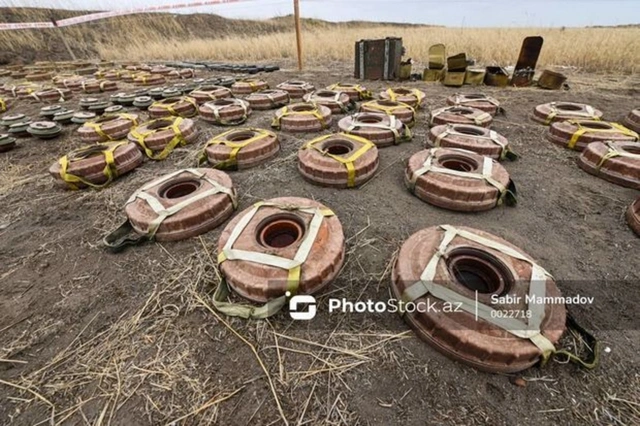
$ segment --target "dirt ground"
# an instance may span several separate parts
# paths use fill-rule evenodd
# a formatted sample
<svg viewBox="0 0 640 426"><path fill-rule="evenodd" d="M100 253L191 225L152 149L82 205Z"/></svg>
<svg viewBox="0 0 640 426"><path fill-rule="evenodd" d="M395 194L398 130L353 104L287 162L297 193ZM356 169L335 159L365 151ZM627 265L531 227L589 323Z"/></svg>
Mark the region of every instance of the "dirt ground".
<svg viewBox="0 0 640 426"><path fill-rule="evenodd" d="M0 155L0 401L0 425L66 424L71 425L249 425L291 424L402 425L448 424L480 425L577 424L640 425L640 344L638 326L640 241L624 223L624 211L639 194L587 174L576 166L577 154L551 144L545 138L546 129L527 118L536 104L562 100L588 103L604 111L606 119L617 121L637 106L639 76L572 75L570 91L481 88L501 101L508 114L497 118L493 128L508 137L521 160L504 164L519 188L519 205L477 214L454 213L428 205L411 195L402 184L405 161L422 148L428 131L424 111L444 105L447 97L456 92L476 92L479 88L456 89L420 82L406 84L424 90L428 97L411 142L381 150L378 175L361 189L339 190L317 187L303 181L296 169L296 151L310 137L280 133L283 149L277 158L256 169L230 173L240 196L241 211L257 201L286 195L313 198L333 208L342 222L347 240L346 264L336 281L319 296L319 315L311 322L294 322L285 311L264 322L225 318L207 308L218 280L214 262L219 230L179 243L148 244L113 255L100 246L101 237L124 218L121 208L131 193L145 182L179 168L192 167L206 139L225 130L199 121L202 132L197 145L177 150L166 161L146 163L103 191L67 191L56 188L46 170L58 157L81 144L72 125L66 126L63 136L53 140L20 139L18 149ZM415 337L399 316L330 315L325 311L328 298L388 300L390 265L402 242L417 230L440 224L464 225L491 232L519 246L555 276L562 294L595 296L594 306L573 306L574 316L600 339L604 349L600 367L590 372L558 361L522 372L525 387L513 385L514 377L481 373L445 357ZM347 66L332 64L304 73L281 71L266 77L271 86L294 76L323 87L337 81L353 81ZM274 112L254 112L247 125L268 128ZM35 116L42 105L20 102L10 110ZM387 86L381 82L366 83L376 93ZM66 103L76 109L79 95Z"/></svg>

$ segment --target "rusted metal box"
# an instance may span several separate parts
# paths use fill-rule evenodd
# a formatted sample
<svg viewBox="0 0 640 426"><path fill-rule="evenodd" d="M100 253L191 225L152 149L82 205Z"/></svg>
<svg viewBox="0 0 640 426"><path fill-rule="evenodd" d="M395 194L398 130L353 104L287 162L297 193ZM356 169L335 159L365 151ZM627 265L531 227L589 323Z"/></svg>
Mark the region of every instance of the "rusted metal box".
<svg viewBox="0 0 640 426"><path fill-rule="evenodd" d="M458 72L465 71L467 67L467 59L465 53L461 53L447 58L447 67L449 71L456 71Z"/></svg>
<svg viewBox="0 0 640 426"><path fill-rule="evenodd" d="M538 81L538 86L545 89L554 90L558 90L562 88L567 79L566 75L548 70L544 70Z"/></svg>
<svg viewBox="0 0 640 426"><path fill-rule="evenodd" d="M487 66L486 71L484 83L489 86L506 87L509 82L509 76L507 72L504 68L496 66Z"/></svg>
<svg viewBox="0 0 640 426"><path fill-rule="evenodd" d="M451 71L447 70L445 74L444 81L443 83L445 86L460 87L464 84L466 73L465 71Z"/></svg>
<svg viewBox="0 0 640 426"><path fill-rule="evenodd" d="M486 70L478 68L467 68L466 73L464 84L474 85L479 85L483 84L485 78Z"/></svg>
<svg viewBox="0 0 640 426"><path fill-rule="evenodd" d="M400 69L403 52L402 38L388 37L389 38L374 40L361 40L355 43L355 79L378 80L394 80L400 78Z"/></svg>
<svg viewBox="0 0 640 426"><path fill-rule="evenodd" d="M438 82L443 80L446 70L442 69L424 69L423 76L423 81L432 82Z"/></svg>

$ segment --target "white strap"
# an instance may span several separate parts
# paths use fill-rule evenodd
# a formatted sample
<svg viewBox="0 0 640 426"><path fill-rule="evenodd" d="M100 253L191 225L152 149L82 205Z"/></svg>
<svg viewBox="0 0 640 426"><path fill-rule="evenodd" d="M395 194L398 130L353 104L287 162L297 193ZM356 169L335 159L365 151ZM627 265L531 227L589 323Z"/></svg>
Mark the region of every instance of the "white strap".
<svg viewBox="0 0 640 426"><path fill-rule="evenodd" d="M456 237L461 237L530 264L532 269L529 287L529 296L535 300L544 299L546 292L546 282L548 278L552 278L548 272L520 252L502 244L465 230L461 230L449 225L442 225L441 228L445 231L439 247L427 264L418 282L407 288L401 298L406 302L414 301L428 294L444 301L458 303L462 309L469 313L474 314L488 322L501 328L518 337L531 340L545 354L554 352L555 348L551 341L541 334L540 327L544 318L545 305L535 303L528 307L532 315L528 324L513 318L506 318L493 314L495 310L491 307L464 296L433 281L437 271L437 266L441 258L447 255L446 249Z"/></svg>
<svg viewBox="0 0 640 426"><path fill-rule="evenodd" d="M215 117L218 122L223 121L220 115L220 111L225 108L232 106L232 105L216 105L212 102L208 102L204 104L212 110ZM245 117L248 113L248 110L247 105L248 105L245 101L238 99L225 99L234 103L232 104L234 105L239 106L243 109Z"/></svg>
<svg viewBox="0 0 640 426"><path fill-rule="evenodd" d="M485 181L497 189L501 195L506 191L506 187L492 177L493 166L494 160L489 157L483 157L483 162L482 173L464 172L440 167L433 165L433 160L437 152L443 148L434 148L429 151L429 155L424 162L422 167L414 172L411 177L410 182L414 187L419 177L430 172L445 174L465 178L486 180ZM447 150L456 151L467 154L476 154L467 150L453 148L447 148Z"/></svg>
<svg viewBox="0 0 640 426"><path fill-rule="evenodd" d="M252 210L243 217L234 228L229 238L222 251L227 260L242 260L279 268L289 270L302 265L307 259L313 245L317 237L324 216L320 208L302 208L285 206L269 203L257 203ZM295 210L303 213L312 214L313 216L306 234L293 259L258 252L233 249L233 246L241 234L253 218L262 207L276 207L285 210Z"/></svg>
<svg viewBox="0 0 640 426"><path fill-rule="evenodd" d="M150 223L148 229L142 233L152 236L155 235L158 229L165 219L179 212L183 209L196 202L215 194L223 193L229 196L235 209L237 205L236 196L232 189L223 186L211 179L205 174L194 169L184 169L175 172L149 183L138 190L131 196L125 204L125 206L133 202L137 199L141 199L147 202L147 203L158 216ZM147 191L151 188L166 182L183 173L189 173L209 183L213 187L208 190L188 198L177 204L167 208L155 197Z"/></svg>
<svg viewBox="0 0 640 426"><path fill-rule="evenodd" d="M459 106L450 106L437 109L431 112L430 123L432 125L434 124L434 120L437 116L450 111L451 110L456 108L460 108ZM483 121L492 117L489 113L484 112L473 118L465 115L461 116L472 119L477 126L483 124Z"/></svg>
<svg viewBox="0 0 640 426"><path fill-rule="evenodd" d="M636 154L626 151L622 150L618 150L614 143L610 141L607 144L608 150L610 154L616 154L613 156L618 156L636 159L640 159L640 154Z"/></svg>
<svg viewBox="0 0 640 426"><path fill-rule="evenodd" d="M437 136L434 144L438 147L440 146L442 140L448 136L453 135L469 139L481 139L488 140L492 142L501 147L503 151L507 149L507 143L505 143L499 139L499 135L495 130L490 130L488 135L472 135L459 132L455 130L454 126L448 125L444 132Z"/></svg>
<svg viewBox="0 0 640 426"><path fill-rule="evenodd" d="M482 102L482 101L491 103L492 104L497 107L499 107L500 103L495 99L491 97L483 95L485 97L477 99L469 98L466 96L462 94L456 94L454 99L454 103L456 104L460 104L478 102Z"/></svg>
<svg viewBox="0 0 640 426"><path fill-rule="evenodd" d="M389 125L378 123L363 123L358 121L357 115L353 120L347 131L348 133L358 128L363 128L361 127L370 128L377 128L391 131L394 135L396 141L400 136L398 129L396 128L397 120L396 116L392 115L388 115Z"/></svg>

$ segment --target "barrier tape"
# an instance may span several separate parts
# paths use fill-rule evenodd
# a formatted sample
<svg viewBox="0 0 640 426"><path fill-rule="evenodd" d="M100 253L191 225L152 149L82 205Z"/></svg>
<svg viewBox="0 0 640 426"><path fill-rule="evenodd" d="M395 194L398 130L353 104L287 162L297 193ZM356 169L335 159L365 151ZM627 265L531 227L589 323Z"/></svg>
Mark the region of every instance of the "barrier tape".
<svg viewBox="0 0 640 426"><path fill-rule="evenodd" d="M205 0L199 1L166 5L143 7L145 8L128 9L94 13L56 21L46 22L7 23L0 23L0 31L5 30L64 27L89 22L113 17L144 13L149 13L167 11L176 9L225 4L251 1L253 0Z"/></svg>

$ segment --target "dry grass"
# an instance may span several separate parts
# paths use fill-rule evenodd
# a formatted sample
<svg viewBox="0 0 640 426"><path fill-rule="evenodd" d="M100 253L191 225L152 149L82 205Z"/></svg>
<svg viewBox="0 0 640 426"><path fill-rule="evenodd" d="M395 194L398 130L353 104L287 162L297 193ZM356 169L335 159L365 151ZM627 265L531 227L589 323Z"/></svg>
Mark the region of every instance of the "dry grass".
<svg viewBox="0 0 640 426"><path fill-rule="evenodd" d="M569 66L591 71L604 70L630 73L637 71L640 63L640 29L631 28L619 29L480 29L376 27L370 28L311 29L304 33L304 52L307 59L314 62L330 60L345 61L352 60L355 41L364 38L378 38L390 35L402 36L409 55L424 64L431 44L441 42L446 45L450 54L465 52L483 65L508 65L513 63L517 57L522 39L528 35L539 34L545 38L545 46L540 60L543 66ZM174 59L197 58L219 60L269 60L295 57L295 36L292 31L258 36L230 36L218 40L197 38L186 41L167 39L154 40L136 39L122 47L109 43L98 44L98 52L106 59Z"/></svg>
<svg viewBox="0 0 640 426"><path fill-rule="evenodd" d="M309 62L352 61L354 42L361 39L394 36L403 37L409 56L423 63L427 58L429 46L435 43L447 44L449 54L465 52L483 65L510 65L516 60L523 37L539 34L546 39L540 61L543 66L566 66L591 71L609 71L635 73L640 65L640 27L543 29L537 28L454 28L364 23L335 24L316 20L304 20L303 37L305 57ZM162 60L195 59L251 61L273 61L293 59L296 54L292 19L288 17L260 21L230 20L214 15L181 15L158 14L129 16L64 28L63 33L73 42L74 48L81 56L99 56L104 59ZM58 35L52 30L0 31L0 43L10 52L23 53L30 50L51 50L51 43L58 44ZM20 13L13 11L12 21L42 20L51 15L49 11L38 9L19 9Z"/></svg>
<svg viewBox="0 0 640 426"><path fill-rule="evenodd" d="M0 386L12 391L6 402L18 413L32 406L41 407L32 425L73 423L102 425L134 423L142 419L149 424L179 425L225 423L242 401L258 399L251 418L265 414L275 424L354 424L354 414L348 410L345 395L349 390L347 375L368 364L379 362L390 354L396 344L412 334L408 331L392 334L375 330L363 330L359 333L344 333L336 328L320 341L308 339L305 332L294 333L286 324L276 320L255 323L221 317L210 305L211 283L220 283L220 277L203 238L192 253L171 253L163 247L165 259L156 273L163 277L139 306L126 312L110 324L102 324L102 314L98 313L55 355L36 370L13 380L0 380ZM0 363L26 363L15 359L45 338L58 332L62 324L54 321L33 332L20 333L0 347ZM231 362L237 362L241 353L248 354L243 374L224 376L225 370L208 353L206 364L198 360L203 350L203 339L220 346L219 353L233 353ZM185 331L185 318L194 318L199 324L196 335ZM15 323L0 331L17 328Z"/></svg>

